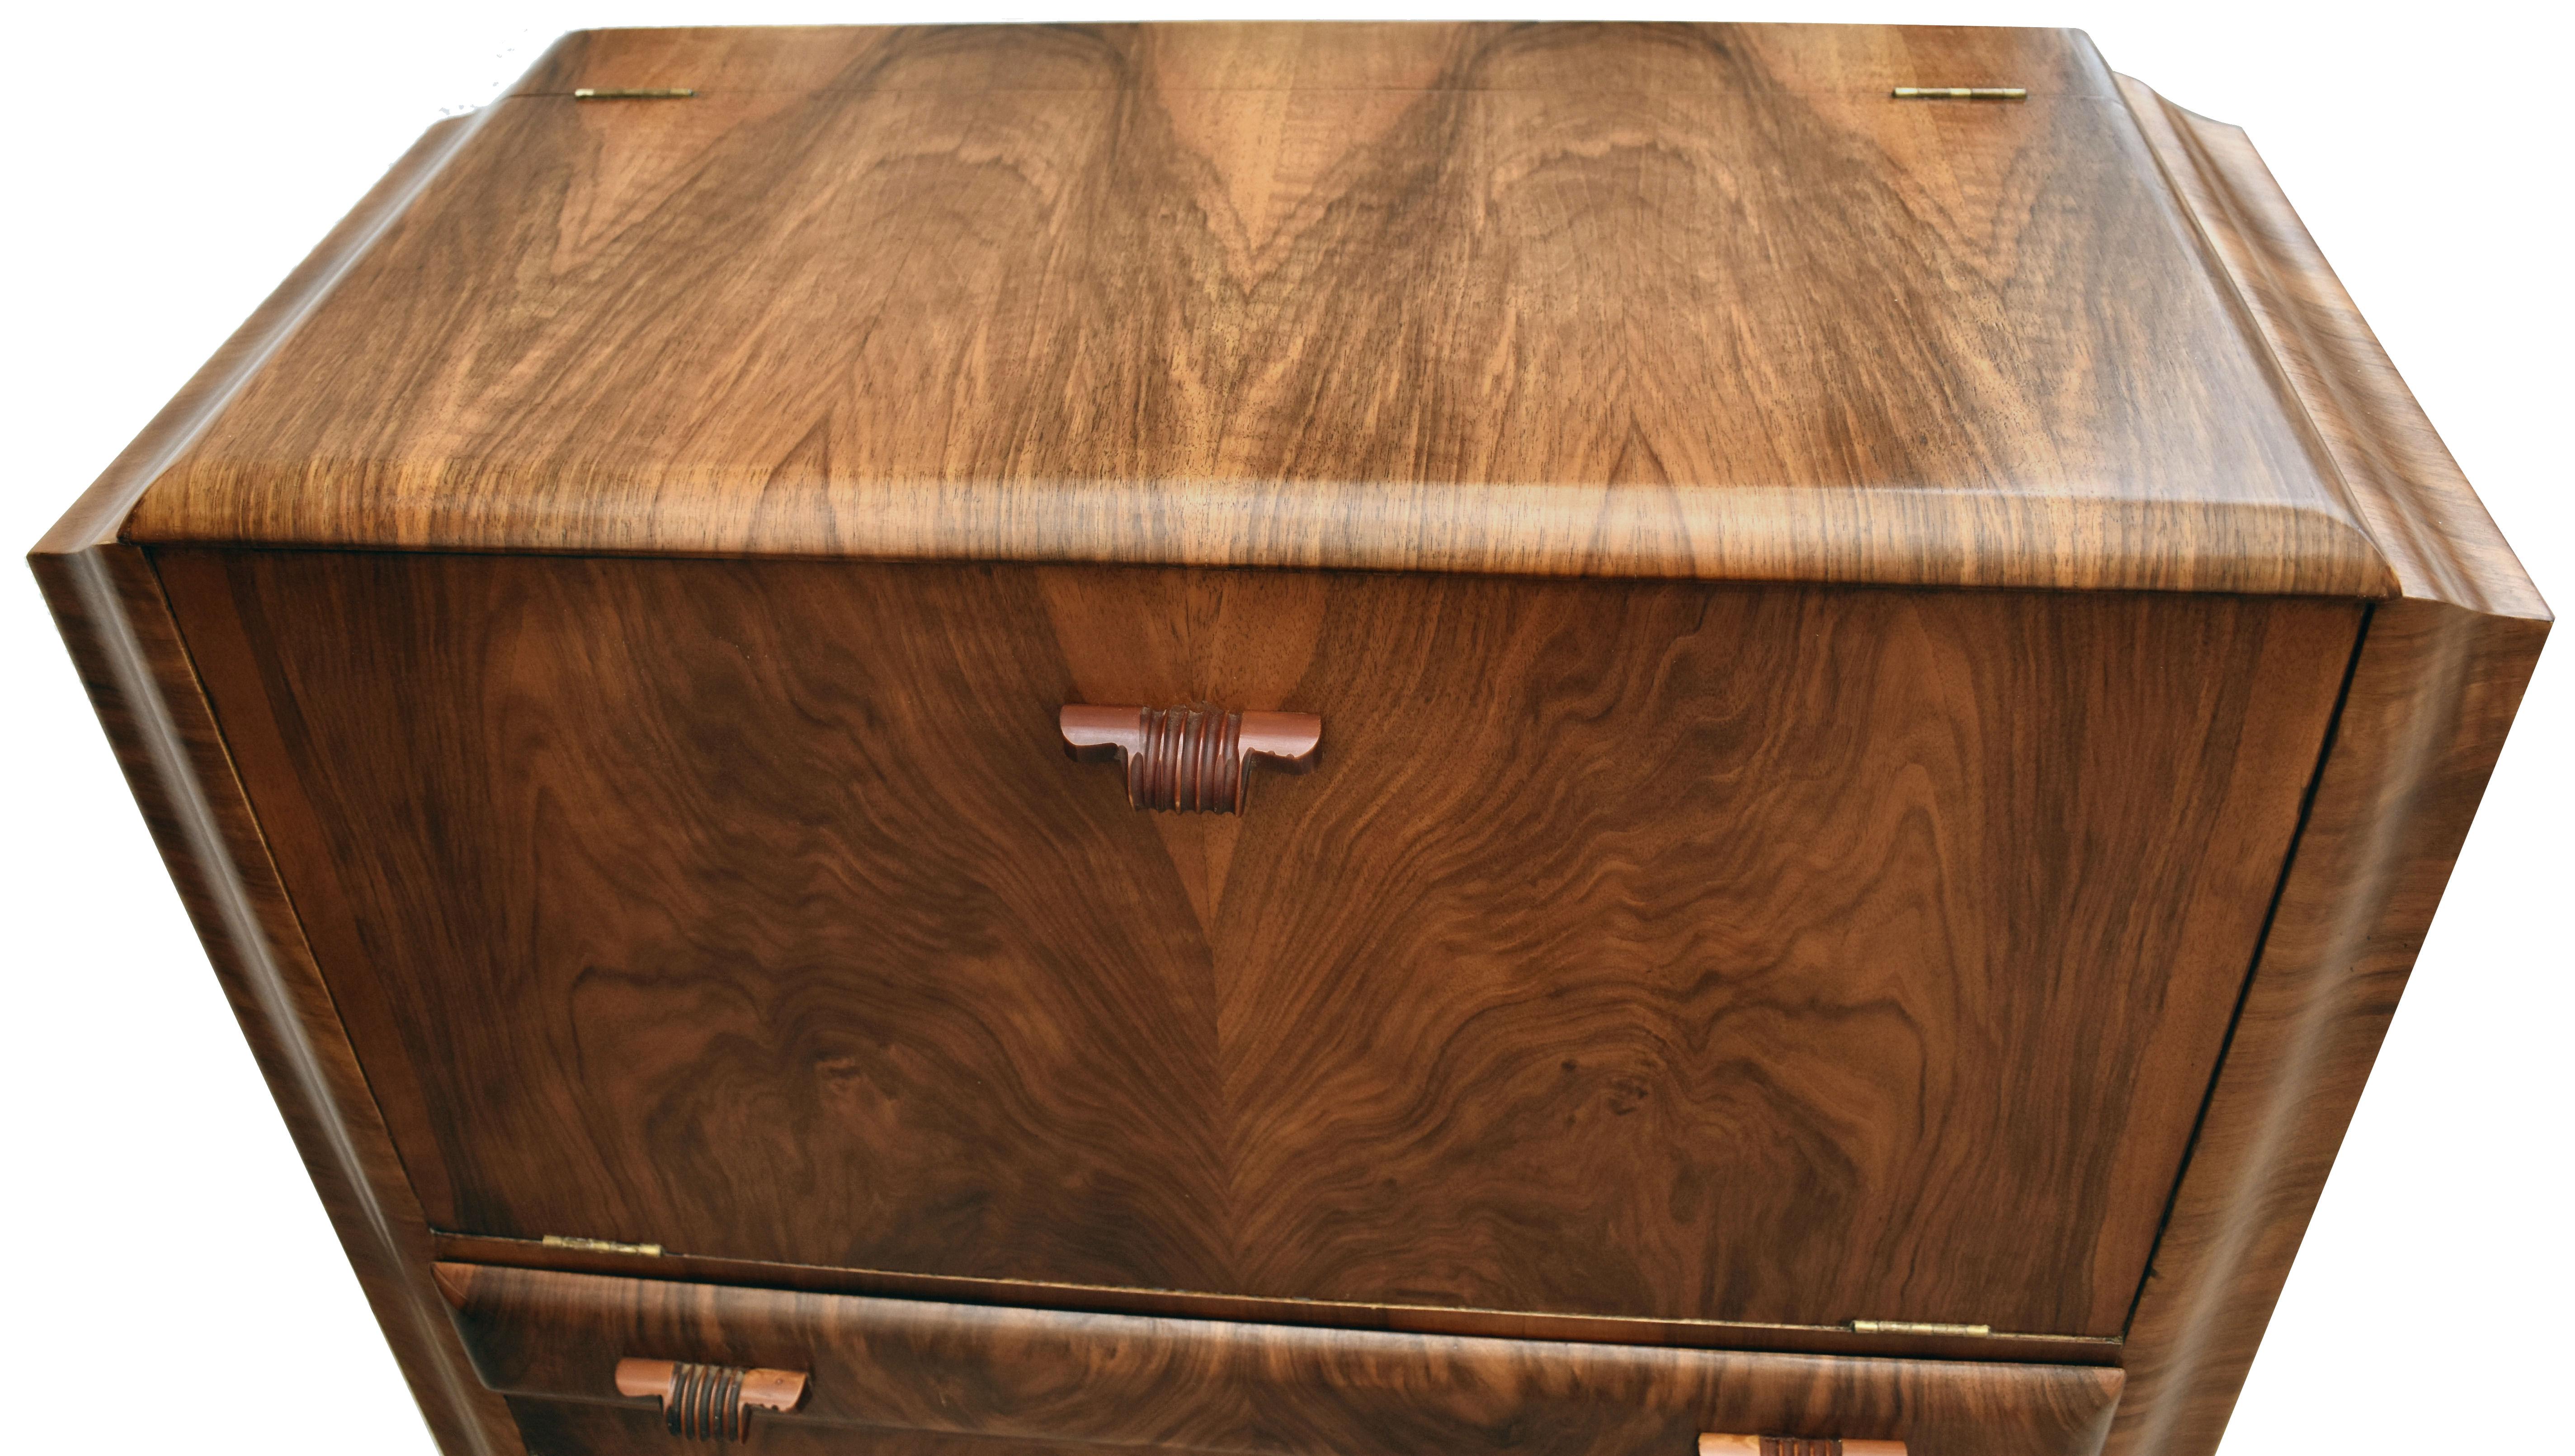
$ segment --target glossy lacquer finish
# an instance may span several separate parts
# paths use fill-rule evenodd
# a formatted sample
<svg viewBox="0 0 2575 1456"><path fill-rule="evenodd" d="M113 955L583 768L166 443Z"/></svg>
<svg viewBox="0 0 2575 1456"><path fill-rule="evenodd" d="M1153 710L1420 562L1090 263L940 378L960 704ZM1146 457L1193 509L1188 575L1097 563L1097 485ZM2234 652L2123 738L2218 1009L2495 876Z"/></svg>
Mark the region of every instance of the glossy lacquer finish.
<svg viewBox="0 0 2575 1456"><path fill-rule="evenodd" d="M812 1405L752 1419L768 1450L950 1456L1004 1448L1683 1450L1708 1433L2150 1456L2213 1451L2544 637L2549 614L2242 135L2112 75L2073 32L1778 26L1259 26L598 31L568 38L504 101L434 128L38 545L33 564L226 990L431 1427L450 1456L667 1449L665 1413L613 1393L618 1360L816 1373ZM1065 759L1068 705L1316 715L1308 774L1253 773L1248 813L1136 812L1118 771ZM1147 799L1218 806L1224 766L1145 754ZM2014 102L1897 101L1894 86L2021 86Z"/></svg>
<svg viewBox="0 0 2575 1456"><path fill-rule="evenodd" d="M2119 1332L2269 897L2360 623L2351 604L2135 595L2056 597L1387 577L304 554L163 554L162 572L366 1061L388 1088L404 1157L438 1226L519 1237L569 1229L731 1258L1238 1294L1819 1325L1884 1318L2092 1336ZM1065 760L1059 704L1197 699L1313 711L1332 734L1314 774L1270 778L1243 817L1134 814L1119 778Z"/></svg>
<svg viewBox="0 0 2575 1456"><path fill-rule="evenodd" d="M1442 569L1498 572L2382 594L2390 582L2346 488L2320 463L2097 56L2070 32L1749 26L1223 25L603 33L575 38L521 87L143 502L128 529L135 540ZM1891 87L1947 77L2025 85L2030 99L2006 105L1892 102ZM572 90L691 85L687 101L578 101Z"/></svg>
<svg viewBox="0 0 2575 1456"><path fill-rule="evenodd" d="M944 1452L956 1437L979 1437L1009 1452L1029 1443L1284 1455L1411 1456L1419 1452L1694 1456L1698 1434L1715 1429L1905 1442L1913 1456L2079 1456L2097 1449L2122 1381L2116 1369L1909 1360L1851 1359L1434 1336L976 1307L443 1264L437 1271L485 1379L510 1397L534 1449L580 1456L646 1449L662 1418L647 1402L620 1403L613 1372L626 1349L657 1343L724 1351L737 1363L793 1357L812 1366L810 1397L794 1414L755 1418L768 1449L851 1455Z"/></svg>

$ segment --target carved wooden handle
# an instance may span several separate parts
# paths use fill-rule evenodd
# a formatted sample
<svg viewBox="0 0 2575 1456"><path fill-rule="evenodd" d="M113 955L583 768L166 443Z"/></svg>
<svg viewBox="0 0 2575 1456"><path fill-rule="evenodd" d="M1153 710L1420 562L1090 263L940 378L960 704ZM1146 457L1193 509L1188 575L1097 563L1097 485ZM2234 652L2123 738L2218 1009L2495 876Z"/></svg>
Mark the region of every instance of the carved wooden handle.
<svg viewBox="0 0 2575 1456"><path fill-rule="evenodd" d="M784 1413L795 1410L804 1400L809 1377L805 1372L721 1366L626 1357L616 1366L615 1381L619 1393L631 1397L655 1397L661 1401L668 1431L673 1435L696 1439L749 1441L750 1412L756 1408Z"/></svg>
<svg viewBox="0 0 2575 1456"><path fill-rule="evenodd" d="M1811 1438L1703 1433L1698 1438L1698 1456L1906 1456L1906 1442L1893 1440Z"/></svg>
<svg viewBox="0 0 2575 1456"><path fill-rule="evenodd" d="M1246 772L1254 758L1266 759L1283 771L1302 774L1314 765L1322 723L1315 715L1262 711L1235 713L1205 705L1165 709L1068 705L1061 710L1060 727L1068 754L1080 761L1125 760L1131 804L1138 808L1231 813L1243 810Z"/></svg>

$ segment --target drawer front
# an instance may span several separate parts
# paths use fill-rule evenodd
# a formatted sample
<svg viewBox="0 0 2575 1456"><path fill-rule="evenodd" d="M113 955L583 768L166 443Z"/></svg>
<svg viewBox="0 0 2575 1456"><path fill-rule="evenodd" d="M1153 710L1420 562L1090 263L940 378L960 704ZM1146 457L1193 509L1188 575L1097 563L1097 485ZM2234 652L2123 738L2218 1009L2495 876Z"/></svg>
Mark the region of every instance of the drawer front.
<svg viewBox="0 0 2575 1456"><path fill-rule="evenodd" d="M682 1456L711 1448L671 1437L661 1414L648 1408L509 1396L506 1402L532 1456ZM823 1425L803 1420L780 1422L756 1420L749 1450L761 1456L1102 1456L1102 1447L1069 1443L1011 1440L849 1426Z"/></svg>
<svg viewBox="0 0 2575 1456"><path fill-rule="evenodd" d="M2120 1332L2253 949L2358 625L2353 604L2170 596L1901 592L1313 574L362 555L163 553L156 559L289 887L432 1222L468 1234L618 1238L710 1257L1277 1298L1798 1324L1906 1319L2092 1337ZM1062 706L1191 703L1319 715L1320 764L1302 776L1255 773L1242 814L1138 812L1116 766L1069 761L1057 730Z"/></svg>
<svg viewBox="0 0 2575 1456"><path fill-rule="evenodd" d="M2099 1449L2123 1378L2115 1368L1760 1354L1427 1335L1035 1310L740 1288L449 1263L437 1271L485 1383L513 1399L533 1450L557 1456L675 1446L651 1399L622 1399L615 1377L621 1359L650 1359L802 1372L809 1382L793 1414L752 1413L753 1437L789 1452L944 1453L957 1436L991 1437L1016 1443L1234 1452L1255 1456L1415 1456L1424 1451L1692 1456L1701 1431L1905 1441L1912 1456L2079 1456Z"/></svg>

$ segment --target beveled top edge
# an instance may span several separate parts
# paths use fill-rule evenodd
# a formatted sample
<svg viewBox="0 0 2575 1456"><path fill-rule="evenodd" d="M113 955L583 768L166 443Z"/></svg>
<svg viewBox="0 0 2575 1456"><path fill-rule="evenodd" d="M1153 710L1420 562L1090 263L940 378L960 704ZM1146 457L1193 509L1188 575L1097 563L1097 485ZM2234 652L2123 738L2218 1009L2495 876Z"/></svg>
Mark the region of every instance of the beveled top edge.
<svg viewBox="0 0 2575 1456"><path fill-rule="evenodd" d="M2384 597L2440 601L2492 616L2550 621L2547 605L2242 129L2172 105L2142 82L2120 74L2118 85L2176 195L2194 222L2297 404L2389 581Z"/></svg>
<svg viewBox="0 0 2575 1456"><path fill-rule="evenodd" d="M876 43L928 36L1010 31L1053 33L1153 32L1165 38L1270 35L1365 37L1379 49L1446 48L1462 30L1493 32L1598 28L1725 33L1757 43L1874 38L1903 47L1907 42L2006 41L2059 52L2053 71L1974 66L1909 77L1895 84L2021 87L2033 98L2059 96L2116 99L2115 82L2085 32L2070 28L2042 27L1728 21L1456 21L1396 20L1244 20L1061 22L972 22L951 24L599 27L568 32L505 96L569 95L582 88L686 87L702 95L763 91L814 92L873 87L912 89L868 76L863 58ZM1275 47L1288 56L1275 76L1235 67L1208 89L1247 90L1315 85L1295 74L1291 47ZM1761 90L1876 91L1880 80L1859 81L1825 68L1848 57L1827 57L1803 85L1767 84ZM1419 82L1393 79L1403 68L1389 57L1386 80L1335 81L1329 90L1419 89ZM1010 89L1027 81L988 75L957 79L941 89ZM1636 89L1660 89L1639 76Z"/></svg>
<svg viewBox="0 0 2575 1456"><path fill-rule="evenodd" d="M67 556L128 539L133 516L150 491L199 438L301 322L326 299L335 284L491 114L490 108L435 122L259 306L30 549L30 556Z"/></svg>
<svg viewBox="0 0 2575 1456"><path fill-rule="evenodd" d="M1644 486L1297 484L1197 482L811 483L793 517L722 510L745 493L718 488L670 493L657 508L645 486L622 508L611 491L585 491L575 509L543 510L566 496L528 494L506 513L391 511L421 529L396 541L342 531L346 518L304 521L305 530L246 537L223 522L139 514L126 538L139 544L443 552L1077 564L2013 589L2195 592L2376 598L2393 595L2393 583L2371 539L2346 516L2300 506L1886 490L1872 493ZM404 494L396 481L350 485L379 499ZM208 494L259 488L237 478Z"/></svg>

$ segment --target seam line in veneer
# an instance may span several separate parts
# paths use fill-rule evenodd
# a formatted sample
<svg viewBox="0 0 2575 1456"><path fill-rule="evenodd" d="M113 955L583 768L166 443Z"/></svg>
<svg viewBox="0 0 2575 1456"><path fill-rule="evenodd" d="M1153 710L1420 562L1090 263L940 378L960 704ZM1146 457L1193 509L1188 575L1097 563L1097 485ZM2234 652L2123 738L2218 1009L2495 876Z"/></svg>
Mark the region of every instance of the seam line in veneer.
<svg viewBox="0 0 2575 1456"><path fill-rule="evenodd" d="M2358 626L2312 771L2302 793L2288 845L2255 938L2255 944L2206 1083L2181 1160L2172 1177L2145 1264L2120 1327L2123 1339L2133 1328L2137 1312L2156 1271L2156 1262L2193 1160L2264 955L2333 752L2377 608L2375 603L2363 602Z"/></svg>

